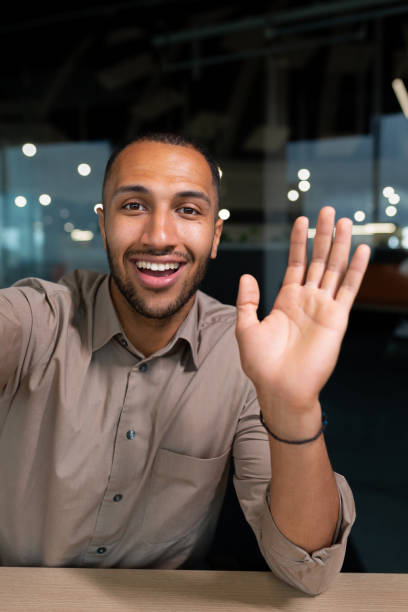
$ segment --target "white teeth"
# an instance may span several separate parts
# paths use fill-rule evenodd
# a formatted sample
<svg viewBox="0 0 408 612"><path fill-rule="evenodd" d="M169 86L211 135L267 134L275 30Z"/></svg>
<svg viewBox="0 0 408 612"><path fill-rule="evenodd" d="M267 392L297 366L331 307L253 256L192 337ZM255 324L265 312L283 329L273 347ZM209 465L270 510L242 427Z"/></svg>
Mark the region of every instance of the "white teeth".
<svg viewBox="0 0 408 612"><path fill-rule="evenodd" d="M171 269L176 271L180 267L180 263L176 262L170 263L155 263L143 261L137 261L136 266L140 269L148 269L154 271L163 271Z"/></svg>

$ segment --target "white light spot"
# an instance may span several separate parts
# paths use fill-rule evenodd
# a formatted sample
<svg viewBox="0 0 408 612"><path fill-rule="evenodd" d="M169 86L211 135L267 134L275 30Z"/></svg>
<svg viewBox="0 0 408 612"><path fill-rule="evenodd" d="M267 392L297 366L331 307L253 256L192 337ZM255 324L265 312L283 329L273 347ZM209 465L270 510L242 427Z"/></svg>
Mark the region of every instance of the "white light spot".
<svg viewBox="0 0 408 612"><path fill-rule="evenodd" d="M312 187L311 186L310 182L306 180L303 180L299 182L298 187L300 191L305 192L310 191L308 190Z"/></svg>
<svg viewBox="0 0 408 612"><path fill-rule="evenodd" d="M41 194L39 197L39 203L44 206L48 206L51 202L52 201L50 195L48 194Z"/></svg>
<svg viewBox="0 0 408 612"><path fill-rule="evenodd" d="M221 167L218 166L217 168L218 170L220 180L222 179L223 173Z"/></svg>
<svg viewBox="0 0 408 612"><path fill-rule="evenodd" d="M85 163L82 163L78 165L77 169L78 173L82 176L88 176L91 172L91 167L89 164Z"/></svg>
<svg viewBox="0 0 408 612"><path fill-rule="evenodd" d="M309 179L311 174L309 170L305 168L298 170L298 178L302 181L307 180Z"/></svg>
<svg viewBox="0 0 408 612"><path fill-rule="evenodd" d="M399 203L400 202L400 198L399 194L395 193L389 196L388 200L390 204L395 205Z"/></svg>
<svg viewBox="0 0 408 612"><path fill-rule="evenodd" d="M390 236L388 240L388 247L392 249L398 248L399 244L399 240L397 236L393 235L395 236Z"/></svg>
<svg viewBox="0 0 408 612"><path fill-rule="evenodd" d="M24 155L28 157L32 157L36 155L37 149L35 145L31 143L25 143L22 147L22 151Z"/></svg>
<svg viewBox="0 0 408 612"><path fill-rule="evenodd" d="M74 224L70 222L68 222L64 224L64 231L68 233L71 233L74 228Z"/></svg>
<svg viewBox="0 0 408 612"><path fill-rule="evenodd" d="M97 210L99 209L103 210L103 204L101 203L96 203L94 206L94 211L97 215Z"/></svg>
<svg viewBox="0 0 408 612"><path fill-rule="evenodd" d="M227 209L221 209L218 214L219 218L223 220L226 220L230 218L230 211Z"/></svg>
<svg viewBox="0 0 408 612"><path fill-rule="evenodd" d="M89 241L93 239L94 235L92 231L88 230L73 229L71 233L71 239L74 241Z"/></svg>
<svg viewBox="0 0 408 612"><path fill-rule="evenodd" d="M60 210L60 217L64 219L67 219L70 215L70 213L68 209L64 208Z"/></svg>
<svg viewBox="0 0 408 612"><path fill-rule="evenodd" d="M390 217L395 216L397 212L397 208L395 206L389 205L391 206L387 206L385 210L385 214Z"/></svg>
<svg viewBox="0 0 408 612"><path fill-rule="evenodd" d="M25 207L27 204L27 199L23 196L16 196L14 200L15 205L18 207Z"/></svg>
<svg viewBox="0 0 408 612"><path fill-rule="evenodd" d="M384 197L389 198L394 192L394 188L390 186L387 186L386 188L385 186L382 192Z"/></svg>
<svg viewBox="0 0 408 612"><path fill-rule="evenodd" d="M396 225L393 223L369 223L362 225L353 225L352 232L353 235L363 235L386 234L393 234L396 230Z"/></svg>
<svg viewBox="0 0 408 612"><path fill-rule="evenodd" d="M299 198L299 192L296 190L290 190L287 194L287 198L291 201L293 202L298 200Z"/></svg>
<svg viewBox="0 0 408 612"><path fill-rule="evenodd" d="M366 215L364 211L359 210L354 213L354 218L357 222L361 222L365 220L366 219Z"/></svg>

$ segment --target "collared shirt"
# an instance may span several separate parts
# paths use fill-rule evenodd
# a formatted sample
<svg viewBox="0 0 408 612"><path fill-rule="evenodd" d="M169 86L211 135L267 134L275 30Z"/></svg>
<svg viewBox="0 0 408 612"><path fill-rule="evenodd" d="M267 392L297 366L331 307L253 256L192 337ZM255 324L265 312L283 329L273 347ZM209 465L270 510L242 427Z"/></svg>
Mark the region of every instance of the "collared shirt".
<svg viewBox="0 0 408 612"><path fill-rule="evenodd" d="M235 310L198 291L192 308L168 346L146 358L136 350L124 334L110 296L108 276L88 271L77 271L57 284L30 278L0 292L0 538L0 563L4 565L143 568L193 568L199 565L211 543L224 494L230 459L234 461L234 484L244 512L255 533L262 553L273 572L289 583L310 593L324 589L341 569L347 537L355 516L352 494L344 478L336 474L341 508L334 545L309 554L288 540L275 525L269 510L266 494L271 476L268 437L259 420L259 408L253 385L242 372L235 335Z"/></svg>

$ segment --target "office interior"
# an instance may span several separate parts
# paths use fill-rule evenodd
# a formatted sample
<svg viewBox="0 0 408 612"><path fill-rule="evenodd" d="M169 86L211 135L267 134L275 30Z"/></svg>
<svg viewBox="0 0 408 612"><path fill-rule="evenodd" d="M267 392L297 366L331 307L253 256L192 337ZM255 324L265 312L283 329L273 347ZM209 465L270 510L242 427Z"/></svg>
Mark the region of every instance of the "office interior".
<svg viewBox="0 0 408 612"><path fill-rule="evenodd" d="M300 213L309 217L311 245L318 211L323 205L334 205L338 215L353 218L353 248L364 241L373 248L369 268L356 301L335 372L320 395L329 421L325 437L333 467L347 478L355 495L357 512L343 571L376 572L408 572L405 531L408 510L406 371L408 345L408 4L403 1L364 0L237 2L150 0L122 1L102 0L28 7L10 6L0 26L1 65L0 138L0 288L25 277L37 276L54 281L78 267L108 271L95 211L100 203L104 166L113 147L143 131L179 131L206 147L222 169L220 216L224 219L224 232L217 260L210 265L203 289L226 303L234 303L240 274L253 273L261 287L260 317L271 309L285 270L291 223ZM230 486L208 568L237 570L266 569Z"/></svg>

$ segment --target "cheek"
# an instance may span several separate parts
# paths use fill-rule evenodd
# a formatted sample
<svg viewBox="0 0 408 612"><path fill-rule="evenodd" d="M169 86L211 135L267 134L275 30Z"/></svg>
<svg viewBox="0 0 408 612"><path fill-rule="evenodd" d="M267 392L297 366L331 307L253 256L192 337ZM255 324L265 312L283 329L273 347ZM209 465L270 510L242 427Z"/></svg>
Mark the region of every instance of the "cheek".
<svg viewBox="0 0 408 612"><path fill-rule="evenodd" d="M206 225L196 224L191 223L189 227L185 227L180 237L184 245L197 257L208 257L211 250L214 232L213 228Z"/></svg>
<svg viewBox="0 0 408 612"><path fill-rule="evenodd" d="M131 223L125 221L123 222L110 223L106 228L106 237L110 250L116 253L125 252L130 246L136 242L137 238L135 234L135 229Z"/></svg>

